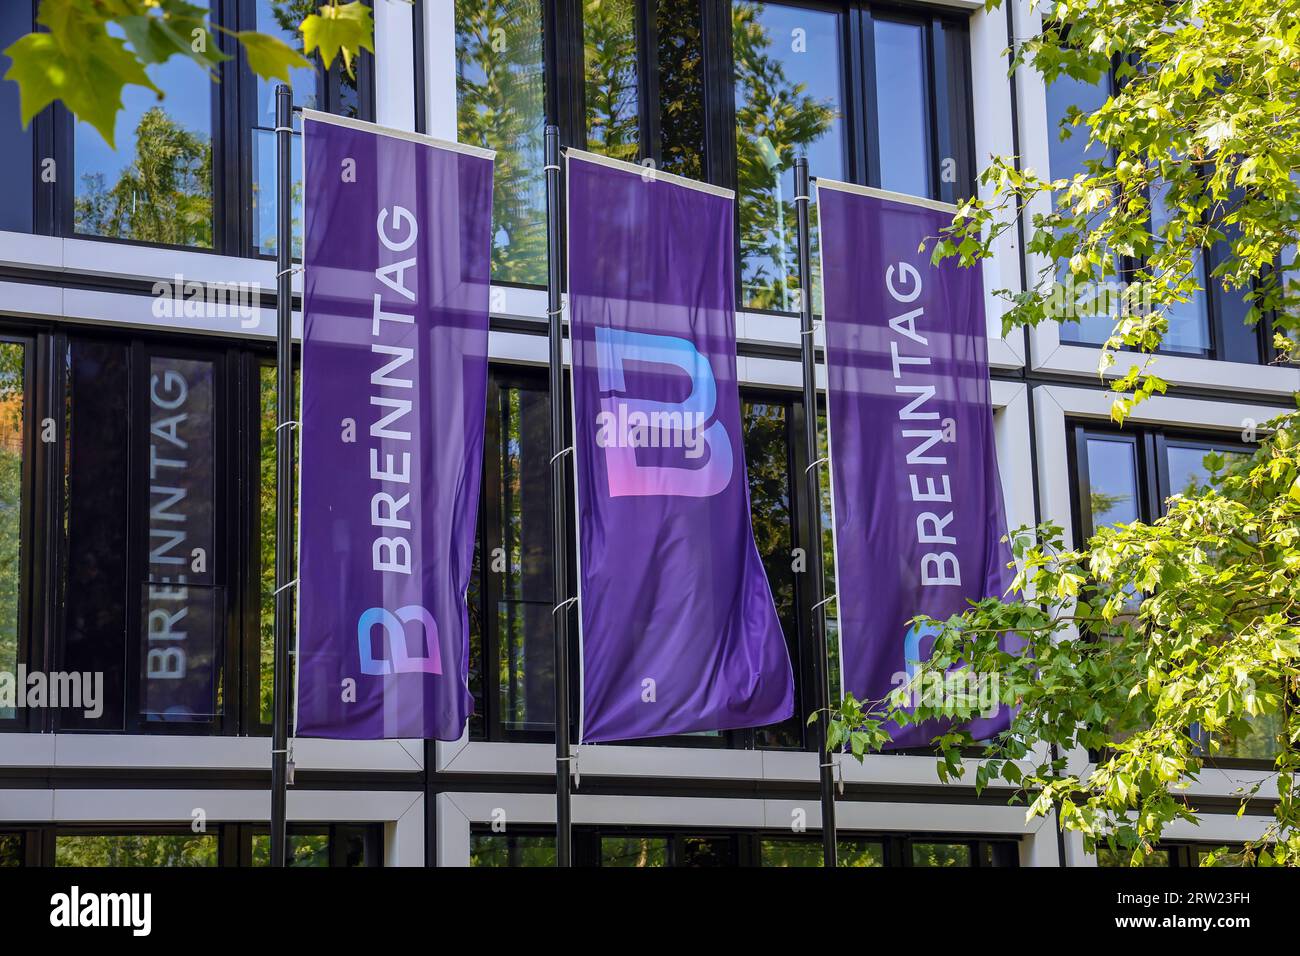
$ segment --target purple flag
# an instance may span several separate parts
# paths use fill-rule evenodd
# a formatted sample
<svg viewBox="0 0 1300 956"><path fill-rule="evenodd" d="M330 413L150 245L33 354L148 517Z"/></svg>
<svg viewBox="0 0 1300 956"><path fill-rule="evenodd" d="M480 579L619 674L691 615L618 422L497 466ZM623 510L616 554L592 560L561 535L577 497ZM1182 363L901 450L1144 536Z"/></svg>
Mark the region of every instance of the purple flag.
<svg viewBox="0 0 1300 956"><path fill-rule="evenodd" d="M819 180L818 204L821 232L837 585L843 689L864 701L878 700L906 682L931 650L934 633L907 622L921 613L941 620L968 607L968 600L1003 595L1011 580L1004 508L997 468L989 390L982 287L979 272L948 260L936 267L918 246L952 221L953 206ZM925 746L941 729L937 721L895 730L894 747ZM969 727L978 740L1006 726L1007 714L991 701L987 712Z"/></svg>
<svg viewBox="0 0 1300 956"><path fill-rule="evenodd" d="M792 672L781 628L752 532L743 451L734 330L733 202L731 192L584 153L568 152L569 277L579 529L582 696L581 741L593 742L750 727L780 722L793 714Z"/></svg>
<svg viewBox="0 0 1300 956"><path fill-rule="evenodd" d="M304 113L305 215L297 735L357 739L400 737L455 739L461 735L473 703L468 687L468 619L465 598L472 570L486 401L492 160L490 152L308 111Z"/></svg>

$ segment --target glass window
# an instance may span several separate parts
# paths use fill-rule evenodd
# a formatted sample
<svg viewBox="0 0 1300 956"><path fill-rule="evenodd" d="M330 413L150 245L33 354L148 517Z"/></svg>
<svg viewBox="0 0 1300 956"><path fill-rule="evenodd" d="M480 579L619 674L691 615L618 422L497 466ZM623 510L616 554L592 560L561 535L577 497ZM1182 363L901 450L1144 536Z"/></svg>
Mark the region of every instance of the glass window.
<svg viewBox="0 0 1300 956"><path fill-rule="evenodd" d="M1215 866L1226 867L1243 867L1250 866L1244 853L1239 851L1235 852L1231 851L1217 852L1212 849L1193 848L1195 866L1205 866L1207 859L1211 854L1215 854Z"/></svg>
<svg viewBox="0 0 1300 956"><path fill-rule="evenodd" d="M33 232L35 205L34 201L36 177L33 131L33 126L22 128L18 84L13 82L0 83L0 129L4 130L6 148L0 152L0 178L7 186L0 194L0 230L23 232ZM11 2L0 5L0 50L4 50L33 29L32 4ZM7 71L8 58L0 58L0 65Z"/></svg>
<svg viewBox="0 0 1300 956"><path fill-rule="evenodd" d="M1191 494L1206 487L1209 483L1210 471L1203 462L1206 456L1215 452L1221 454L1227 463L1248 458L1248 453L1242 448L1216 448L1201 444L1181 444L1171 441L1165 444L1165 456L1168 478L1167 496L1178 494Z"/></svg>
<svg viewBox="0 0 1300 956"><path fill-rule="evenodd" d="M586 149L632 163L652 157L660 169L699 180L703 174L704 114L703 63L699 4L693 0L666 0L653 6L653 20L643 21L643 5L635 0L583 0L584 93ZM648 62L655 73L643 77L641 70Z"/></svg>
<svg viewBox="0 0 1300 956"><path fill-rule="evenodd" d="M1080 173L1086 173L1085 161L1105 159L1106 153L1104 146L1090 141L1090 130L1084 122L1076 126L1061 124L1070 114L1071 107L1076 107L1085 114L1091 114L1101 107L1111 96L1111 77L1108 72L1092 84L1062 74L1046 86L1050 177L1054 179L1069 179ZM1104 343L1111 335L1114 325L1110 299L1104 296L1089 296L1081 290L1075 295L1077 321L1062 321L1060 328L1061 341L1098 345ZM1063 262L1058 270L1057 281L1064 285L1068 283L1068 268Z"/></svg>
<svg viewBox="0 0 1300 956"><path fill-rule="evenodd" d="M275 91L280 79L265 80L245 70L246 81L253 84L256 101L252 134L253 172L252 192L253 228L252 244L256 254L274 255L276 251L277 211L277 150L275 138ZM353 71L350 75L337 58L328 71L324 70L316 53L308 57L313 66L289 69L294 105L349 117L370 120L369 83L373 57L365 50L353 61ZM320 5L318 0L255 0L255 30L274 36L301 53L304 41L297 27L307 15L315 13ZM291 168L294 178L291 190L294 212L292 220L294 258L302 256L302 231L301 134L294 133L291 146Z"/></svg>
<svg viewBox="0 0 1300 956"><path fill-rule="evenodd" d="M370 824L338 824L330 826L304 827L291 827L288 832L287 865L292 867L343 868L382 866L382 852L379 846L381 826ZM268 866L270 861L270 836L268 830L254 828L249 836L249 860L254 867ZM250 828L240 828L246 835Z"/></svg>
<svg viewBox="0 0 1300 956"><path fill-rule="evenodd" d="M25 852L25 835L21 833L0 833L0 868L19 867L24 866L26 861Z"/></svg>
<svg viewBox="0 0 1300 956"><path fill-rule="evenodd" d="M60 723L64 729L83 728L124 729L126 671L124 642L127 629L127 567L121 556L128 554L128 423L130 419L128 347L118 343L72 340L68 354L68 422L64 528L66 540L65 588L61 670L103 673L103 714L94 720L75 708L62 713Z"/></svg>
<svg viewBox="0 0 1300 956"><path fill-rule="evenodd" d="M697 0L661 0L653 6L655 12L660 142L660 168L671 173L695 179L704 179L704 149L705 137L703 51L700 5Z"/></svg>
<svg viewBox="0 0 1300 956"><path fill-rule="evenodd" d="M73 228L76 233L169 245L211 247L213 242L212 140L214 83L188 58L178 57L146 68L149 78L166 96L161 100L148 88L128 84L122 91L123 108L115 121L115 147L110 147L94 128L78 120L74 130L74 191ZM122 37L115 24L109 30Z"/></svg>
<svg viewBox="0 0 1300 956"><path fill-rule="evenodd" d="M833 500L827 414L822 410L817 413L818 457L823 460L820 470L820 477L823 579L823 597L831 597L837 594L833 514ZM842 695L839 659L839 627L837 602L831 599L825 606L825 612L828 670L828 684L830 699L837 702Z"/></svg>
<svg viewBox="0 0 1300 956"><path fill-rule="evenodd" d="M252 184L253 246L257 254L272 255L276 254L277 212L277 149L275 133L275 90L281 81L263 79L247 73L255 87L256 115L252 136L254 180ZM308 13L315 12L313 0L256 0L255 30L277 37L301 54L303 41L296 27ZM291 167L294 177L291 192L295 209L292 219L293 255L300 258L303 226L301 214L302 186L299 175L302 168L301 135L295 132L291 145ZM317 69L313 67L291 69L289 81L295 104L312 109L324 108L318 101Z"/></svg>
<svg viewBox="0 0 1300 956"><path fill-rule="evenodd" d="M970 867L972 863L971 845L962 843L911 843L911 858L913 867Z"/></svg>
<svg viewBox="0 0 1300 956"><path fill-rule="evenodd" d="M1162 494L1163 498L1178 494L1193 494L1209 485L1210 470L1204 465L1204 458L1213 451L1221 454L1227 462L1247 458L1248 452L1242 448L1224 447L1217 448L1201 443L1182 443L1168 441L1163 444L1167 486ZM1239 734L1224 733L1220 735L1220 747L1215 754L1215 758L1226 758L1260 760L1273 760L1279 752L1278 736L1285 730L1283 714L1274 713L1251 718L1249 731ZM1167 502L1162 502L1162 511L1168 508Z"/></svg>
<svg viewBox="0 0 1300 956"><path fill-rule="evenodd" d="M767 867L819 867L823 865L823 849L819 839L763 839L760 844L760 865ZM837 855L838 865L844 867L884 867L884 847L882 842L841 839L837 841Z"/></svg>
<svg viewBox="0 0 1300 956"><path fill-rule="evenodd" d="M1127 851L1114 850L1099 846L1097 850L1097 866L1102 867L1126 867L1131 866L1132 853ZM1140 866L1161 868L1173 866L1169 850L1154 850L1141 858Z"/></svg>
<svg viewBox="0 0 1300 956"><path fill-rule="evenodd" d="M840 17L835 12L739 0L732 7L740 248L741 306L753 308L796 312L799 279L793 161L805 156L818 176L845 179L845 133L842 111Z"/></svg>
<svg viewBox="0 0 1300 956"><path fill-rule="evenodd" d="M750 496L751 518L755 539L785 636L796 679L795 714L784 723L757 729L757 742L760 747L799 748L803 743L803 710L799 702L799 651L795 580L791 555L794 547L791 508L791 479L789 465L789 406L776 402L747 401L742 404L744 419L745 459Z"/></svg>
<svg viewBox="0 0 1300 956"><path fill-rule="evenodd" d="M1089 500L1086 504L1091 521L1091 530L1105 525L1129 523L1139 519L1138 479L1135 442L1089 437L1086 442Z"/></svg>
<svg viewBox="0 0 1300 956"><path fill-rule="evenodd" d="M662 837L601 837L600 842L601 857L599 865L607 867L664 867L668 865L670 838Z"/></svg>
<svg viewBox="0 0 1300 956"><path fill-rule="evenodd" d="M212 361L154 354L148 359L148 447L143 464L148 488L147 543L141 574L142 619L139 654L139 714L151 720L202 720L217 715L224 626L225 594L218 584L219 554L216 522L217 490L215 369Z"/></svg>
<svg viewBox="0 0 1300 956"><path fill-rule="evenodd" d="M258 564L259 605L257 705L253 712L259 714L261 723L268 725L273 721L274 695L274 645L276 522L276 473L277 371L275 365L260 365L258 372L259 379L258 538L257 560ZM300 395L300 370L294 370L293 418L297 418ZM294 528L297 523L297 483L292 491L295 501ZM300 447L294 442L295 457Z"/></svg>
<svg viewBox="0 0 1300 956"><path fill-rule="evenodd" d="M219 848L217 833L207 834L181 834L147 835L128 834L58 835L55 841L55 865L62 867L210 867L218 866Z"/></svg>
<svg viewBox="0 0 1300 956"><path fill-rule="evenodd" d="M583 31L584 75L587 149L620 160L636 162L640 155L637 6L636 0L583 0Z"/></svg>
<svg viewBox="0 0 1300 956"><path fill-rule="evenodd" d="M1074 106L1086 115L1096 112L1111 96L1110 74L1106 74L1093 84L1062 74L1046 86L1046 91L1050 176L1054 179L1069 179L1077 174L1086 172L1085 161L1104 159L1106 154L1103 145L1090 141L1090 128L1081 120L1079 125L1061 127Z"/></svg>
<svg viewBox="0 0 1300 956"><path fill-rule="evenodd" d="M675 866L699 868L737 866L737 853L736 840L729 836L687 836L679 839Z"/></svg>
<svg viewBox="0 0 1300 956"><path fill-rule="evenodd" d="M494 281L538 285L544 285L547 277L545 180L544 175L545 78L541 0L455 0L459 141L497 150L494 178L492 274Z"/></svg>
<svg viewBox="0 0 1300 956"><path fill-rule="evenodd" d="M551 836L519 836L503 834L477 834L471 834L470 866L479 867L555 867L555 838Z"/></svg>
<svg viewBox="0 0 1300 956"><path fill-rule="evenodd" d="M499 703L502 726L508 730L550 731L554 718L553 618L550 453L550 401L545 389L503 386L499 391L497 444L495 450L500 469L496 497L499 561L494 561L499 675Z"/></svg>
<svg viewBox="0 0 1300 956"><path fill-rule="evenodd" d="M1190 276L1198 288L1186 302L1174 303L1166 308L1168 329L1161 346L1162 350L1195 354L1207 354L1211 346L1207 292L1208 286L1204 254L1197 254L1191 264ZM1172 221L1168 204L1168 185L1161 183L1152 188L1150 229L1157 238L1162 235ZM1171 282L1181 281L1185 276L1169 276Z"/></svg>
<svg viewBox="0 0 1300 956"><path fill-rule="evenodd" d="M291 867L328 867L330 863L330 838L328 832L316 833L291 833L287 833L287 865ZM271 860L270 833L254 833L252 840L252 861L254 866L269 866Z"/></svg>
<svg viewBox="0 0 1300 956"><path fill-rule="evenodd" d="M20 604L22 579L23 469L25 442L25 347L20 343L0 342L0 673L16 673L20 657ZM17 710L12 707L0 707L0 720L15 718Z"/></svg>
<svg viewBox="0 0 1300 956"><path fill-rule="evenodd" d="M228 597L225 585L223 500L217 489L224 463L218 454L219 384L216 360L147 349L144 345L73 338L68 349L67 442L62 640L59 669L104 675L99 707L65 706L58 711L61 728L131 730L158 723L204 724L220 713Z"/></svg>
<svg viewBox="0 0 1300 956"><path fill-rule="evenodd" d="M922 24L875 18L873 22L877 111L877 126L880 138L880 182L883 189L910 195L929 197L933 192L933 174L929 98L929 75L926 29Z"/></svg>

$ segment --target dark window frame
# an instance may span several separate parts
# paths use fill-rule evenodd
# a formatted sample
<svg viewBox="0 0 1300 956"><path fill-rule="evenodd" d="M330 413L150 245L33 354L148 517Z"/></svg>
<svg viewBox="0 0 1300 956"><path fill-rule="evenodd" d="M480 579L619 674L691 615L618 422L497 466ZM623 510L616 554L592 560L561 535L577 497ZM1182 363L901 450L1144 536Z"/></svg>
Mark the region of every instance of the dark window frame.
<svg viewBox="0 0 1300 956"><path fill-rule="evenodd" d="M191 827L183 824L61 824L28 826L0 824L0 836L18 835L23 841L24 867L55 867L57 858L57 841L60 836L197 836ZM363 867L384 867L383 824L334 822L313 824L289 824L289 836L301 834L328 835L330 868L346 867L347 837L358 836L363 840L366 860ZM214 868L252 867L252 840L255 835L269 832L265 823L223 822L209 826L205 833L215 835L217 840L217 861Z"/></svg>
<svg viewBox="0 0 1300 956"><path fill-rule="evenodd" d="M969 12L948 10L930 4L847 2L840 0L787 0L779 5L833 13L837 15L841 54L840 97L844 107L844 177L852 182L879 187L878 93L874 77L873 18L914 23L924 26L928 74L926 97L930 130L931 198L952 202L974 193L975 150ZM732 43L732 0L698 0L701 26L704 139L701 161L704 182L736 190L735 82ZM582 0L541 0L546 121L558 126L563 147L587 148ZM658 115L658 78L653 2L636 0L640 157L662 162ZM942 163L946 155L956 160L956 182L943 182ZM421 25L416 35L416 63L426 60ZM739 266L739 223L737 218L734 253ZM494 284L535 288L539 286L494 280ZM427 122L423 109L417 109L421 124ZM423 90L417 90L417 106L423 103ZM741 293L739 267L736 294ZM418 16L423 0L414 7Z"/></svg>
<svg viewBox="0 0 1300 956"><path fill-rule="evenodd" d="M604 837L662 839L668 840L666 867L680 866L685 840L704 839L726 841L730 844L733 867L760 867L762 863L762 842L773 839L807 841L811 845L820 846L816 834L792 834L787 830L707 827L601 826L581 825L574 828L574 865L584 867L601 866L601 841ZM879 843L883 848L883 868L913 868L913 845L938 844L962 845L970 849L971 869L991 867L1019 867L1020 836L955 833L946 831L901 833L889 831L841 830L837 837L844 842ZM554 838L554 828L537 825L512 826L504 833L496 833L488 824L472 824L471 843L475 837L494 837Z"/></svg>
<svg viewBox="0 0 1300 956"><path fill-rule="evenodd" d="M851 182L878 188L881 182L879 119L880 94L875 77L874 22L879 19L923 27L927 74L926 94L931 192L929 197L951 203L974 194L975 147L969 13L918 4L858 2L846 3L833 0L783 0L772 5L834 13L838 16L841 50L840 98L844 111L844 177ZM727 87L714 95L734 103L731 15L734 0L701 0L720 7L713 20L705 18L706 76L710 57L726 66ZM722 142L716 137L706 139L706 169L726 170L726 178L710 176L708 181L736 190L736 134L733 104L725 111L729 124ZM794 313L746 306L743 301L739 213L736 218L737 310L785 317ZM941 172L946 150L956 162L956 181L945 183ZM723 150L723 156L711 165L708 151ZM815 179L819 170L809 169Z"/></svg>
<svg viewBox="0 0 1300 956"><path fill-rule="evenodd" d="M66 732L147 735L234 735L245 725L239 682L243 649L244 607L249 598L242 585L242 572L252 558L245 553L239 473L241 436L238 409L246 385L242 379L238 351L231 343L208 339L196 340L121 330L84 329L59 334L55 343L56 355L69 356L72 340L120 345L125 349L128 363L128 408L134 421L128 426L128 443L125 449L127 520L124 651L125 655L121 727L77 727ZM147 550L148 479L145 466L149 430L138 426L140 412L147 410L149 362L155 355L212 362L214 459L223 465L214 474L214 544L221 552L213 558L214 575L225 592L224 646L218 683L222 712L208 721L147 721L139 713L139 646L142 623L137 595L146 577L140 560ZM58 554L59 572L52 583L57 595L47 658L62 670L66 626L63 597L67 584L68 538L61 519L53 529L52 547ZM56 514L62 516L70 505L65 475L68 460L61 455ZM62 713L51 709L46 728L58 733L63 727ZM59 395L70 396L70 385L61 374L57 387ZM70 404L61 415L64 429L75 424L68 417ZM63 449L71 436L64 430Z"/></svg>
<svg viewBox="0 0 1300 956"><path fill-rule="evenodd" d="M480 620L477 694L483 705L470 721L470 737L476 740L546 743L554 740L553 730L520 730L502 725L498 676L503 647L495 616L486 610L495 606L500 590L498 576L485 569L495 548L504 546L499 536L500 516L495 513L500 489L500 466L493 456L501 423L496 415L501 388L524 387L546 392L545 371L522 366L495 362L490 365L482 479L476 540L479 570L478 607L470 607L470 615ZM787 484L791 515L790 547L810 548L809 533L802 519L806 487L796 479L805 466L801 437L802 407L798 394L781 389L741 388L741 403L779 404L785 408L787 418L786 437ZM795 681L796 710L791 722L799 727L800 743L794 750L807 750L813 746L805 724L810 706L805 689L812 686L815 662L809 648L812 593L802 574L794 575L795 634L787 639ZM621 742L629 746L666 746L717 749L760 749L758 727L721 732L716 736L678 735ZM579 687L575 678L579 651L576 627L570 627L570 712L577 715ZM576 527L571 519L565 528L571 569L576 567ZM567 406L571 399L567 386L564 398ZM571 415L566 413L566 429L571 427ZM764 745L761 749L792 749ZM569 502L573 502L571 476ZM575 715L571 735L577 731Z"/></svg>
<svg viewBox="0 0 1300 956"><path fill-rule="evenodd" d="M40 509L35 493L41 486L37 477L43 471L35 425L42 420L37 409L39 359L37 337L3 327L0 331L0 344L20 344L24 349L22 429L23 433L20 502L19 566L17 604L16 665L40 666L41 645L33 638L36 631L34 626L39 610L33 599L35 581L39 579L39 564L35 547L38 540L37 525ZM13 718L0 718L0 733L39 730L41 713L28 708L16 709Z"/></svg>
<svg viewBox="0 0 1300 956"><path fill-rule="evenodd" d="M238 75L238 90L223 102L222 126L228 127L225 116L237 116L236 131L226 158L239 173L238 202L227 202L224 207L232 211L231 222L225 228L226 241L244 257L274 260L274 253L259 252L256 240L256 216L252 193L257 180L255 142L257 130L267 128L259 118L258 90L259 80L252 72L242 46L235 45L238 49L228 50L236 56L227 63ZM359 119L371 122L375 121L375 55L364 49L353 63L356 80ZM342 67L337 58L328 70L323 67L317 55L312 53L311 59L316 75L319 111L335 113L339 107ZM212 0L223 5L225 16L234 18L240 30L257 30L257 0ZM294 142L297 146L301 139L301 123L295 123Z"/></svg>
<svg viewBox="0 0 1300 956"><path fill-rule="evenodd" d="M212 169L212 246L202 247L149 242L137 239L79 233L74 228L76 184L74 151L75 117L58 101L32 119L32 146L35 152L34 215L33 233L132 246L248 258L274 258L258 252L253 239L253 187L257 177L253 159L253 136L257 113L257 81L238 42L221 31L212 31L211 40L232 58L216 66L218 81L210 84ZM256 0L210 0L210 21L233 30L255 30ZM361 118L373 121L375 114L375 56L364 50L354 64ZM336 61L328 72L316 63L318 84L324 88L324 109L332 110L338 95L340 64ZM40 181L40 160L45 157L53 157L58 174L53 184ZM32 0L34 29L36 0Z"/></svg>
<svg viewBox="0 0 1300 956"><path fill-rule="evenodd" d="M1213 361L1237 361L1241 364L1266 365L1277 355L1272 346L1272 316L1266 313L1262 315L1253 330L1259 356L1255 363L1226 358L1228 335L1226 324L1227 314L1230 310L1227 300L1232 295L1212 275L1215 266L1224 259L1227 247L1226 241L1220 241L1202 250L1202 265L1205 275L1205 286L1201 291L1206 309L1206 330L1209 341L1208 348L1200 350L1157 348L1156 354ZM1108 97L1114 96L1123 83L1117 72L1123 62L1138 67L1137 58L1116 56L1104 78ZM1130 257L1117 256L1118 265L1117 281L1130 281L1143 263ZM1045 111L1044 117L1047 137L1059 136L1059 119ZM1101 344L1062 339L1064 345L1099 348ZM1071 137L1087 136L1087 128L1075 126Z"/></svg>
<svg viewBox="0 0 1300 956"><path fill-rule="evenodd" d="M63 599L67 563L65 527L68 378L66 358L71 338L118 344L138 363L154 354L209 360L214 363L214 450L221 460L213 497L221 515L216 520L226 606L225 650L221 663L222 714L210 721L178 722L145 721L132 713L138 701L127 699L121 728L81 728L75 732L116 734L257 735L269 733L269 725L260 724L257 695L259 583L257 577L258 370L268 350L217 338L181 337L143 330L65 327L15 321L0 329L0 340L26 343L23 551L20 605L19 661L46 671L61 669L65 615ZM148 430L136 428L123 451L129 471L126 491L133 513L141 513L140 496L149 493L139 443ZM62 721L52 708L27 709L0 723L0 732L56 733ZM128 605L126 631L127 681L137 680L139 639L132 634L140 610ZM54 421L57 440L44 443L37 434L36 423ZM134 393L148 386L147 370L135 372ZM130 529L137 555L144 526ZM133 569L130 580L144 579L139 569Z"/></svg>
<svg viewBox="0 0 1300 956"><path fill-rule="evenodd" d="M1200 864L1198 858L1198 854L1226 847L1229 852L1241 852L1245 846L1227 841L1220 842L1208 841L1175 841L1157 843L1151 848L1155 852L1165 851L1169 854L1170 868L1199 868ZM1111 868L1100 862L1099 854L1094 854L1099 868Z"/></svg>

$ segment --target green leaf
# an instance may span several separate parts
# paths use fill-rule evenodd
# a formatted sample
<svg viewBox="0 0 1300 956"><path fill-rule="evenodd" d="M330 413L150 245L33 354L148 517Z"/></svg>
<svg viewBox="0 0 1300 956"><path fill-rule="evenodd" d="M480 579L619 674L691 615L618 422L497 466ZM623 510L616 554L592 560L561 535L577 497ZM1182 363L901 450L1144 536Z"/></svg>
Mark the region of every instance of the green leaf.
<svg viewBox="0 0 1300 956"><path fill-rule="evenodd" d="M358 0L343 4L331 3L321 7L319 14L312 14L306 17L300 27L304 42L304 52L309 54L317 49L327 69L332 63L336 55L341 54L349 75L353 75L352 61L363 48L373 52L373 20L370 8Z"/></svg>
<svg viewBox="0 0 1300 956"><path fill-rule="evenodd" d="M123 40L111 36L102 27L97 30L86 25L75 30L72 50L61 44L55 33L35 33L22 37L4 51L13 61L4 77L20 84L21 120L25 127L37 113L56 100L61 100L76 117L94 127L111 147L115 147L114 129L117 113L122 107L122 90L127 85L139 85L161 93L148 77L138 59L128 51Z"/></svg>
<svg viewBox="0 0 1300 956"><path fill-rule="evenodd" d="M278 38L253 31L244 31L234 34L243 47L250 67L256 75L266 80L279 79L286 83L291 83L290 70L294 68L306 68L311 66L311 62Z"/></svg>
<svg viewBox="0 0 1300 956"><path fill-rule="evenodd" d="M220 50L208 28L205 9L180 0L163 0L161 17L146 13L121 17L116 20L126 34L132 50L144 64L162 63L178 54L190 58L202 67L209 70L219 63L231 58Z"/></svg>

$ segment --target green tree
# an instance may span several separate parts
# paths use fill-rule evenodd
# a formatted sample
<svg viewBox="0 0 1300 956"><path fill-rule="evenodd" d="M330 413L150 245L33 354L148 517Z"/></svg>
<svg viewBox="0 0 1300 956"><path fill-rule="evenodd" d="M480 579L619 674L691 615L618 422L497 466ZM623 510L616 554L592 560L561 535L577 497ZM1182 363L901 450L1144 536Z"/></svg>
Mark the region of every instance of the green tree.
<svg viewBox="0 0 1300 956"><path fill-rule="evenodd" d="M215 67L229 58L213 35L213 31L229 36L242 47L249 66L260 78L289 80L289 68L310 66L310 61L278 38L252 31L233 31L208 21L209 7L184 0L41 0L37 20L45 29L19 38L3 52L13 61L4 77L19 83L22 118L24 125L49 104L59 99L78 118L94 126L112 147L116 114L123 108L122 91L126 85L139 85L165 96L147 76L146 67L184 56L216 78ZM281 0L276 5L276 15L282 19L292 10L303 39L303 53L318 52L327 69L338 56L349 74L360 49L373 50L373 17L369 6L359 1L325 0L320 6L308 6L299 0Z"/></svg>
<svg viewBox="0 0 1300 956"><path fill-rule="evenodd" d="M935 260L955 255L966 266L988 256L994 240L1019 222L1027 229L1027 250L1043 263L1030 290L997 292L1008 301L1004 329L1060 318L1060 291L1053 283L1063 266L1078 290L1124 289L1098 371L1108 374L1120 348L1154 353L1167 333L1170 308L1195 296L1204 253L1218 242L1226 249L1210 279L1250 301L1249 323L1270 314L1281 360L1292 351L1300 323L1300 290L1296 246L1300 238L1300 113L1295 107L1300 88L1300 11L1295 4L1229 0L1060 1L1041 33L1025 40L1015 51L1015 63L1037 71L1048 84L1063 76L1094 84L1114 66L1120 89L1091 114L1072 107L1058 132L1061 138L1086 137L1094 148L1085 170L1068 179L1046 180L1011 156L994 156L980 178L993 189L991 199L963 202L951 231L932 249ZM1112 415L1121 423L1134 402L1167 388L1147 360L1111 380L1118 397Z"/></svg>
<svg viewBox="0 0 1300 956"><path fill-rule="evenodd" d="M1103 528L1078 549L1065 549L1061 529L1048 525L1011 536L1020 571L1007 597L982 600L946 622L915 681L922 684L962 667L972 678L994 681L1000 702L1015 708L1009 730L979 743L958 727L982 706L961 693L911 708L901 692L881 701L846 700L830 717L828 746L861 755L888 742L888 726L949 717L935 738L940 778L961 776L964 748L977 748L975 787L1005 780L1034 816L1055 811L1062 827L1080 832L1086 845L1142 865L1172 822L1197 820L1196 802L1186 789L1226 750L1251 734L1272 733L1273 773L1241 795L1273 798L1274 820L1239 860L1268 864L1300 865L1300 811L1293 791L1300 758L1300 414L1275 419L1253 456L1206 456L1210 486L1173 497L1163 518ZM1078 285L1118 280L1116 252L1152 308L1117 312L1099 371L1108 373L1120 348L1152 353L1165 337L1169 308L1198 292L1195 264L1215 242L1228 249L1211 278L1252 300L1251 322L1270 313L1283 357L1291 350L1298 323L1295 250L1300 212L1300 8L1253 0L1057 0L1053 21L1017 49L1014 60L1052 80L1063 75L1092 83L1117 61L1121 88L1093 113L1069 112L1060 135L1083 135L1102 147L1080 175L1051 182L1018 167L1016 157L993 157L983 176L992 196L963 203L951 228L933 248L934 260L955 256L968 267L989 255L993 239L1020 221L1045 264L1032 289L1005 295L1007 329L1053 319L1051 282L1062 261ZM1165 388L1146 357L1112 380L1114 419L1122 424L1133 404ZM1095 755L1082 773L1065 758L1082 751ZM1006 651L1008 634L1026 642L1023 654ZM1152 220L1152 197L1166 205Z"/></svg>

